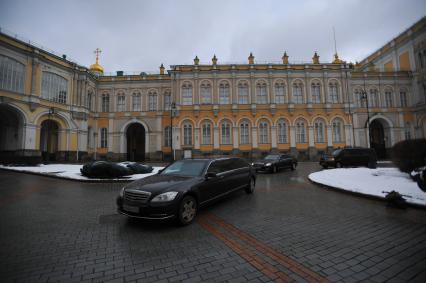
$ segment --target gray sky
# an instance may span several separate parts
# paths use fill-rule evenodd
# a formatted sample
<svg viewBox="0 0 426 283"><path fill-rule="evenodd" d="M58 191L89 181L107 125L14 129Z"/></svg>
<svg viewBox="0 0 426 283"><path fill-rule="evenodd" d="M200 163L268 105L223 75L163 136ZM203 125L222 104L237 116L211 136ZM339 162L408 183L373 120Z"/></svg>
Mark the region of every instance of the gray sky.
<svg viewBox="0 0 426 283"><path fill-rule="evenodd" d="M88 66L94 62L93 50L98 47L102 49L100 62L108 73L116 70L158 72L158 67L162 62L166 66L177 64L190 64L196 54L202 62L209 62L215 53L220 63L229 62L247 62L248 53L253 52L257 62L279 62L284 50L290 57L290 62L310 61L315 50L319 53L321 61L331 62L334 51L332 27L335 27L338 53L342 59L350 61L359 61L392 39L426 14L426 0L301 0L297 1L247 0L226 0L204 1L199 0L109 1L96 1L0 0L0 27L62 54L66 54L84 66Z"/></svg>

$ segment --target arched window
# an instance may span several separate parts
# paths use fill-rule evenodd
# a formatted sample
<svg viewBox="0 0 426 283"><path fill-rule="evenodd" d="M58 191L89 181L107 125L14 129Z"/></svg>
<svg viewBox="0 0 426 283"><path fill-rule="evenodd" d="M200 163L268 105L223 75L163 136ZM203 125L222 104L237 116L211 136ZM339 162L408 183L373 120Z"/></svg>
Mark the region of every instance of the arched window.
<svg viewBox="0 0 426 283"><path fill-rule="evenodd" d="M378 90L374 88L369 90L370 94L369 92L368 103L369 104L368 106L372 108L376 107L380 107L379 102Z"/></svg>
<svg viewBox="0 0 426 283"><path fill-rule="evenodd" d="M385 92L385 107L389 108L392 107L393 107L393 93L391 89L386 89Z"/></svg>
<svg viewBox="0 0 426 283"><path fill-rule="evenodd" d="M339 103L339 99L338 86L337 82L330 82L329 85L329 101L332 103Z"/></svg>
<svg viewBox="0 0 426 283"><path fill-rule="evenodd" d="M64 78L56 74L48 72L43 72L42 77L42 90L41 94L42 98L50 100L59 103L65 104L67 99L68 81Z"/></svg>
<svg viewBox="0 0 426 283"><path fill-rule="evenodd" d="M126 110L125 107L125 97L124 93L119 93L117 97L117 112L122 112Z"/></svg>
<svg viewBox="0 0 426 283"><path fill-rule="evenodd" d="M226 122L222 122L221 127L221 144L231 144L231 125L229 122L225 121Z"/></svg>
<svg viewBox="0 0 426 283"><path fill-rule="evenodd" d="M285 84L282 82L277 82L275 85L275 103L279 104L283 104L286 103L287 99L286 97Z"/></svg>
<svg viewBox="0 0 426 283"><path fill-rule="evenodd" d="M219 86L219 104L230 104L230 88L228 82L224 81L226 82L221 82Z"/></svg>
<svg viewBox="0 0 426 283"><path fill-rule="evenodd" d="M24 91L25 64L24 65L13 59L2 55L0 55L0 89L23 93Z"/></svg>
<svg viewBox="0 0 426 283"><path fill-rule="evenodd" d="M157 111L157 93L154 91L150 91L148 94L148 110L151 111Z"/></svg>
<svg viewBox="0 0 426 283"><path fill-rule="evenodd" d="M304 121L302 120L298 120L296 123L296 133L297 143L306 143L307 138L306 135L306 125Z"/></svg>
<svg viewBox="0 0 426 283"><path fill-rule="evenodd" d="M249 124L249 122L245 120L240 123L240 144L249 144L249 139L250 141L249 135L250 131Z"/></svg>
<svg viewBox="0 0 426 283"><path fill-rule="evenodd" d="M109 112L109 94L105 93L103 94L102 95L102 102L101 104L102 108L102 112Z"/></svg>
<svg viewBox="0 0 426 283"><path fill-rule="evenodd" d="M208 145L212 144L212 130L211 123L207 122L206 122L202 124L202 139L201 143L204 145Z"/></svg>
<svg viewBox="0 0 426 283"><path fill-rule="evenodd" d="M312 103L317 104L321 103L321 87L319 83L317 82L313 82L311 85L311 89Z"/></svg>
<svg viewBox="0 0 426 283"><path fill-rule="evenodd" d="M268 103L267 95L267 85L265 82L261 81L256 84L256 103L260 104L264 104Z"/></svg>
<svg viewBox="0 0 426 283"><path fill-rule="evenodd" d="M293 103L297 104L301 104L304 103L303 96L303 86L301 82L295 82L293 85L293 89L292 93Z"/></svg>
<svg viewBox="0 0 426 283"><path fill-rule="evenodd" d="M316 119L314 123L314 130L315 136L314 134L315 139L315 143L324 143L325 141L325 124L323 120L321 119Z"/></svg>
<svg viewBox="0 0 426 283"><path fill-rule="evenodd" d="M188 146L191 145L192 145L192 124L189 123L189 122L185 122L183 128L183 144Z"/></svg>
<svg viewBox="0 0 426 283"><path fill-rule="evenodd" d="M268 122L264 121L263 121L259 123L259 143L262 144L267 144L269 141L269 127Z"/></svg>
<svg viewBox="0 0 426 283"><path fill-rule="evenodd" d="M212 91L211 86L209 82L203 82L200 87L201 100L201 104L211 104L212 102Z"/></svg>
<svg viewBox="0 0 426 283"><path fill-rule="evenodd" d="M406 90L400 90L400 106L403 107L407 107L408 105L407 94Z"/></svg>
<svg viewBox="0 0 426 283"><path fill-rule="evenodd" d="M341 121L342 120L337 118L333 120L332 125L333 143L342 143L343 141L343 122Z"/></svg>
<svg viewBox="0 0 426 283"><path fill-rule="evenodd" d="M172 127L168 126L164 128L164 146L166 147L170 147L171 145L172 136L171 135L171 128Z"/></svg>
<svg viewBox="0 0 426 283"><path fill-rule="evenodd" d="M192 84L188 82L185 82L182 86L182 104L185 105L192 105L193 101L193 95L192 88Z"/></svg>
<svg viewBox="0 0 426 283"><path fill-rule="evenodd" d="M249 95L248 86L247 82L239 82L238 85L238 103L241 104L248 104L249 102Z"/></svg>
<svg viewBox="0 0 426 283"><path fill-rule="evenodd" d="M169 111L171 108L171 95L169 91L165 91L167 92L164 92L163 99L163 108L165 111Z"/></svg>
<svg viewBox="0 0 426 283"><path fill-rule="evenodd" d="M277 124L278 126L278 143L285 144L283 143L288 143L288 129L287 124L284 119L280 119Z"/></svg>
<svg viewBox="0 0 426 283"><path fill-rule="evenodd" d="M132 111L141 111L141 96L140 92L134 92L132 95Z"/></svg>
<svg viewBox="0 0 426 283"><path fill-rule="evenodd" d="M101 148L107 148L108 146L108 132L107 128L101 128Z"/></svg>

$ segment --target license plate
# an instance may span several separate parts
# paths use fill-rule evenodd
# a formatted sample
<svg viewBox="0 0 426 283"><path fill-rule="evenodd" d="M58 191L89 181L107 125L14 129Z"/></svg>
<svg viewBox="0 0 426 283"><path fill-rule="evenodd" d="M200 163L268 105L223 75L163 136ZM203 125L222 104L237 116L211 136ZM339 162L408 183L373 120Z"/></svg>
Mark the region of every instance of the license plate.
<svg viewBox="0 0 426 283"><path fill-rule="evenodd" d="M127 204L123 204L123 210L134 213L139 213L139 207L126 205Z"/></svg>

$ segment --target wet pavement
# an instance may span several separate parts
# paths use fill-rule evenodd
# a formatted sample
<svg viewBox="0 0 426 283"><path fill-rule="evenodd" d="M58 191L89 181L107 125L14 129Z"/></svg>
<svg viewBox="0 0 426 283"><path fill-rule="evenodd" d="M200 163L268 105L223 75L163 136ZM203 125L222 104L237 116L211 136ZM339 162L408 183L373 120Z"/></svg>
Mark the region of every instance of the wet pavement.
<svg viewBox="0 0 426 283"><path fill-rule="evenodd" d="M241 191L202 210L193 225L179 228L172 223L151 223L128 219L116 213L115 200L122 184L89 184L11 172L0 171L0 277L2 282L82 282L180 282L267 282L271 281L324 282L426 282L426 210L411 208L404 210L387 208L384 203L318 187L307 180L307 174L321 169L316 163L300 163L296 171L283 170L276 174L259 174L255 193L251 196Z"/></svg>

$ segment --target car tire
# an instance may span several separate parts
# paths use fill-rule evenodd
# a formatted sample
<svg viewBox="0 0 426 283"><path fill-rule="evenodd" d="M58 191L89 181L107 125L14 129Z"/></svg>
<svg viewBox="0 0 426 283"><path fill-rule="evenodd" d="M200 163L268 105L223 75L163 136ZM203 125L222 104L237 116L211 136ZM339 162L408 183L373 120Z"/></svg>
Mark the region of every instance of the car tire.
<svg viewBox="0 0 426 283"><path fill-rule="evenodd" d="M294 163L292 163L290 168L293 172L296 168L296 164Z"/></svg>
<svg viewBox="0 0 426 283"><path fill-rule="evenodd" d="M245 191L248 194L253 194L255 189L255 180L256 179L252 178L251 177L250 182L246 188Z"/></svg>
<svg viewBox="0 0 426 283"><path fill-rule="evenodd" d="M325 169L328 169L328 165L323 165L321 166Z"/></svg>
<svg viewBox="0 0 426 283"><path fill-rule="evenodd" d="M340 162L336 162L335 167L338 168L342 168L342 164Z"/></svg>
<svg viewBox="0 0 426 283"><path fill-rule="evenodd" d="M184 226L189 224L193 222L197 213L198 209L198 205L196 199L192 196L188 195L184 197L180 203L178 213L178 219L177 217L178 223L182 226Z"/></svg>
<svg viewBox="0 0 426 283"><path fill-rule="evenodd" d="M367 165L368 168L372 169L376 169L377 167L377 163L371 162L370 161Z"/></svg>

